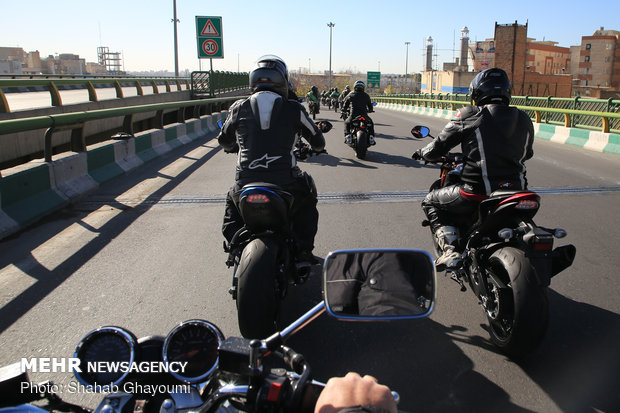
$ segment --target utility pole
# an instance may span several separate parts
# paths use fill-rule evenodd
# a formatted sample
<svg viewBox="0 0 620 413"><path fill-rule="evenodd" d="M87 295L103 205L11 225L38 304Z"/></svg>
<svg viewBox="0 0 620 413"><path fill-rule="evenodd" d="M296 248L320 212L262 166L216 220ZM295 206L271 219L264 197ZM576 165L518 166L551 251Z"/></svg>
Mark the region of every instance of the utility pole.
<svg viewBox="0 0 620 413"><path fill-rule="evenodd" d="M177 29L177 24L179 21L177 18L176 4L176 0L173 0L173 18L172 22L174 23L174 47L175 69L175 77L179 77L178 58L178 50Z"/></svg>
<svg viewBox="0 0 620 413"><path fill-rule="evenodd" d="M408 85L408 81L407 77L408 71L408 49L410 42L405 42L406 48L406 62L405 79L405 89Z"/></svg>
<svg viewBox="0 0 620 413"><path fill-rule="evenodd" d="M335 24L331 22L326 25L330 28L330 49L329 68L329 86L331 89L332 83L332 30L335 25Z"/></svg>

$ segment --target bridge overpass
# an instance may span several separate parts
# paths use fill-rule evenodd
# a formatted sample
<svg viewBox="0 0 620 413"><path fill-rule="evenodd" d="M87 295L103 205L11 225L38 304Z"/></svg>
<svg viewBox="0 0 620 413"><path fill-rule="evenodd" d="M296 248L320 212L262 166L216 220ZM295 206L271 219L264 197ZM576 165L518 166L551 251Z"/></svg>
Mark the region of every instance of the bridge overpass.
<svg viewBox="0 0 620 413"><path fill-rule="evenodd" d="M549 332L540 349L523 363L509 362L490 345L483 312L470 292L461 293L454 282L440 276L437 307L430 319L386 324L339 323L324 316L303 330L288 345L306 356L318 381L352 370L377 377L400 393L402 411L543 411L547 412L618 411L617 384L620 380L620 308L617 270L620 258L615 249L620 223L616 218L620 194L620 156L537 139L534 146L535 156L527 163L530 186L542 194L542 207L536 220L541 225L565 228L578 251L574 265L553 279L549 296L551 310ZM219 325L226 336L238 335L234 304L227 292L232 272L226 267L220 232L225 194L233 181L235 156L223 153L215 140L214 120L226 113L222 111L167 127L186 131L171 140L160 139L174 147L139 167L103 182L73 203L0 242L0 323L1 363L15 362L17 357L63 357L71 354L80 338L98 325L123 325L138 336L167 333L178 322L192 318L204 318ZM435 167L414 162L409 156L426 142L412 139L408 132L414 124L426 124L436 136L446 119L379 106L374 115L378 139L365 160L358 160L343 142L343 123L334 112L322 110L318 117L332 121L336 127L327 135L327 154L314 157L300 165L314 177L319 191L319 226L314 254L324 258L330 250L345 248L396 247L431 249L430 234L419 225L423 217L419 202L439 171ZM293 320L321 298L320 274L315 274L306 285L292 289L286 300L283 323ZM70 374L33 375L33 381L53 380L64 385L73 379ZM98 395L64 394L71 401L94 406ZM195 139L185 139L192 121L208 125ZM87 153L107 146L129 147L129 140L90 148ZM135 137L135 148L145 143Z"/></svg>

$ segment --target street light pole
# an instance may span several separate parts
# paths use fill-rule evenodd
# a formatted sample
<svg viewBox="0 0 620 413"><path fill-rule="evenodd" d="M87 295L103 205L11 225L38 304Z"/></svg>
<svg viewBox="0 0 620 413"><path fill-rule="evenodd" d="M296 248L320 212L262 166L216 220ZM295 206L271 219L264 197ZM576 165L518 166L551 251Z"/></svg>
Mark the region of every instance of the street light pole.
<svg viewBox="0 0 620 413"><path fill-rule="evenodd" d="M329 86L331 89L332 83L332 30L335 25L335 24L331 22L326 25L330 28L330 48L329 67Z"/></svg>
<svg viewBox="0 0 620 413"><path fill-rule="evenodd" d="M411 42L405 42L406 48L406 62L405 79L405 88L407 88L408 84L408 80L407 76L408 72L408 47L410 43Z"/></svg>
<svg viewBox="0 0 620 413"><path fill-rule="evenodd" d="M177 30L177 24L179 21L177 18L176 4L176 0L173 0L173 18L172 22L174 23L174 47L175 69L175 77L179 77L178 60L178 51Z"/></svg>

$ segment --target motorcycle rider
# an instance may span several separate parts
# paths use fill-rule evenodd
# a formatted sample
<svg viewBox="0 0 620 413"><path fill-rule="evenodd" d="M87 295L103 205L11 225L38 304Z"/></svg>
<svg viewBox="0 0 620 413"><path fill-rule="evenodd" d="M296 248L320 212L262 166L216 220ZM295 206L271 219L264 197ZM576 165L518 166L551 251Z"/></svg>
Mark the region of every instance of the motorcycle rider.
<svg viewBox="0 0 620 413"><path fill-rule="evenodd" d="M342 108L342 111L347 111L351 105L351 110L349 115L345 122L345 143L349 144L353 141L350 132L351 122L356 116L361 115L367 118L370 122L369 141L370 145L375 145L374 132L374 124L367 114L373 112L373 108L370 97L364 90L365 86L364 81L359 80L354 83L354 90L347 97Z"/></svg>
<svg viewBox="0 0 620 413"><path fill-rule="evenodd" d="M315 262L312 253L318 222L317 193L312 177L297 166L293 151L297 132L301 130L303 136L310 144L314 151L324 150L325 142L323 134L311 119L303 106L297 101L288 99L289 93L288 72L287 67L283 60L273 55L267 55L258 59L256 67L248 74L252 96L237 101L229 108L229 112L217 140L227 153L238 152L235 183L227 194L225 213L222 229L223 235L229 243L236 232L243 227L243 222L236 204L243 185L253 182L266 182L278 185L295 196L292 211L292 225L298 248L297 258L299 262Z"/></svg>
<svg viewBox="0 0 620 413"><path fill-rule="evenodd" d="M459 110L452 119L443 129L437 138L413 155L413 159L438 160L456 146L460 144L465 159L461 176L461 184L441 188L431 191L422 202L422 207L427 217L436 240L443 253L436 261L437 269L456 268L461 265L461 253L455 250L459 237L455 220L469 216L476 211L479 203L497 189L522 190L527 188L525 161L533 156L534 131L532 121L526 113L509 105L511 97L510 81L505 71L498 68L491 68L482 71L475 76L469 87L472 104Z"/></svg>
<svg viewBox="0 0 620 413"><path fill-rule="evenodd" d="M331 93L330 97L333 101L333 106L337 109L340 101L339 100L340 93L338 92L338 88L334 88L333 92Z"/></svg>
<svg viewBox="0 0 620 413"><path fill-rule="evenodd" d="M341 102L345 102L344 101L349 93L351 92L351 89L349 85L346 85L345 88L341 94L339 99L340 99Z"/></svg>
<svg viewBox="0 0 620 413"><path fill-rule="evenodd" d="M306 95L306 97L308 101L309 107L309 111L310 109L310 105L314 104L315 106L315 113L318 114L319 112L320 104L320 100L318 88L317 86L312 86L311 88Z"/></svg>

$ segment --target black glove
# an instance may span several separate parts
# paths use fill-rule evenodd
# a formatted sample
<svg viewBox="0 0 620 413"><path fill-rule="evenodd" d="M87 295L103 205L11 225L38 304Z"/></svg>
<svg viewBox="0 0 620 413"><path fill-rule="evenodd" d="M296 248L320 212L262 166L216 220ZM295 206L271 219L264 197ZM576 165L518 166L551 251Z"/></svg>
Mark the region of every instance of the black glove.
<svg viewBox="0 0 620 413"><path fill-rule="evenodd" d="M419 160L423 159L422 151L423 150L419 149L412 154L411 158L415 160Z"/></svg>
<svg viewBox="0 0 620 413"><path fill-rule="evenodd" d="M237 153L239 152L239 148L238 143L235 142L234 146L229 150L224 150L225 153Z"/></svg>

